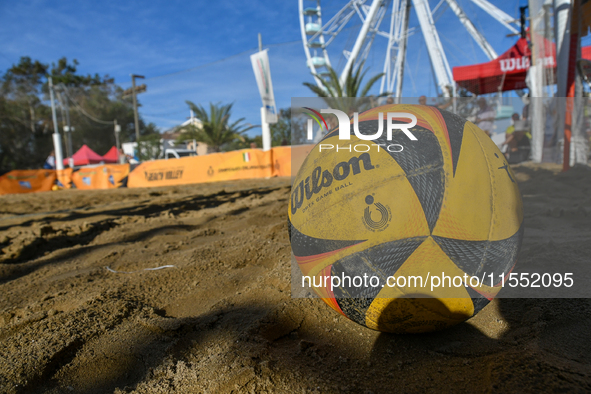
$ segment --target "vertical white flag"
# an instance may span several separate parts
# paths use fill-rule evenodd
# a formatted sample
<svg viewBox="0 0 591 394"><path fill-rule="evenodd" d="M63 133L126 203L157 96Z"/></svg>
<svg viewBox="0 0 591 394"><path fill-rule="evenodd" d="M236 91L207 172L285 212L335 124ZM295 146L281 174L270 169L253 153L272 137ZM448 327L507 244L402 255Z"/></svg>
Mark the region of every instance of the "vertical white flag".
<svg viewBox="0 0 591 394"><path fill-rule="evenodd" d="M272 85L268 55L266 49L255 54L251 55L251 61L264 108L265 112L265 121L268 123L277 123L277 114Z"/></svg>

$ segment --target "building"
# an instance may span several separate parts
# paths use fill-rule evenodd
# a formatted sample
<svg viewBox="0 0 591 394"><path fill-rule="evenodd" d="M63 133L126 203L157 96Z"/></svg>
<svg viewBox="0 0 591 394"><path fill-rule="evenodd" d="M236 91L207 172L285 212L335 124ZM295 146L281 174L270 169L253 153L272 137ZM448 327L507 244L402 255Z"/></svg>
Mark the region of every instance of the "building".
<svg viewBox="0 0 591 394"><path fill-rule="evenodd" d="M160 147L152 147L153 154L148 154L154 159L171 159L189 156L202 155L208 154L211 150L207 144L189 138L183 139L183 134L189 131L188 125L192 125L198 128L202 125L201 121L193 116L193 112L191 110L191 116L188 120L177 126L165 131L161 134ZM137 142L122 143L122 148L126 156L139 160L137 152Z"/></svg>
<svg viewBox="0 0 591 394"><path fill-rule="evenodd" d="M164 149L173 149L176 147L180 149L180 145L185 145L182 149L186 149L196 151L198 155L205 155L211 152L207 144L189 139L185 140L183 144L176 143L176 141L182 140L183 133L185 133L189 130L187 126L192 125L198 128L201 128L202 124L200 120L194 117L192 110L191 113L191 117L180 125L174 127L162 133L162 136Z"/></svg>

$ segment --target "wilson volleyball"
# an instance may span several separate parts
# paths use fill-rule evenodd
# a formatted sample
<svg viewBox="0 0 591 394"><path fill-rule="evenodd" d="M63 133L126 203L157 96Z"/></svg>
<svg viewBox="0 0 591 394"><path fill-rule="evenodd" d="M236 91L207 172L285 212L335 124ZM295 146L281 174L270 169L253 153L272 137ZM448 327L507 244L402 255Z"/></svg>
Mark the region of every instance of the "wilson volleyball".
<svg viewBox="0 0 591 394"><path fill-rule="evenodd" d="M503 155L486 134L475 125L452 113L429 106L411 105L389 105L372 109L351 118L347 127L335 127L313 149L300 167L293 184L288 213L292 251L302 273L302 285L316 293L335 311L368 328L393 333L427 332L453 326L475 315L500 292L502 280L513 270L523 234L521 198L515 177Z"/></svg>

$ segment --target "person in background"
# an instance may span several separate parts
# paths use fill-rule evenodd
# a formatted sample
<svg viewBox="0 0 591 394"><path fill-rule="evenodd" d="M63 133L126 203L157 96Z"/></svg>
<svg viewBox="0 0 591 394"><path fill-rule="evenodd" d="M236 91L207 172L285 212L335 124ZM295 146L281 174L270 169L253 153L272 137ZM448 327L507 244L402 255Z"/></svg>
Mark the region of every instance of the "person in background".
<svg viewBox="0 0 591 394"><path fill-rule="evenodd" d="M47 158L43 166L43 169L54 169L56 168L55 153L53 149Z"/></svg>
<svg viewBox="0 0 591 394"><path fill-rule="evenodd" d="M513 152L517 150L517 141L514 134L515 130L515 122L519 121L520 117L518 113L513 113L512 118L511 116L512 121L511 125L506 128L505 133L505 140L502 144L502 146L508 146L508 151Z"/></svg>
<svg viewBox="0 0 591 394"><path fill-rule="evenodd" d="M477 115L475 123L482 130L490 137L493 131L494 122L495 118L495 112L492 107L489 106L485 98L482 97L478 99L479 111Z"/></svg>
<svg viewBox="0 0 591 394"><path fill-rule="evenodd" d="M525 126L521 120L518 113L514 113L512 116L512 124L506 129L505 134L506 138L502 145L509 147L505 153L505 156L509 159L512 164L526 160L529 155L531 135L524 126Z"/></svg>
<svg viewBox="0 0 591 394"><path fill-rule="evenodd" d="M446 109L451 106L453 102L452 101L451 99L446 102L447 103L431 105L427 104L427 100L426 96L423 95L419 97L418 101L420 105L426 105L438 108L439 109Z"/></svg>
<svg viewBox="0 0 591 394"><path fill-rule="evenodd" d="M131 155L127 154L126 153L125 158L127 163L132 164L139 164L139 160L135 157Z"/></svg>

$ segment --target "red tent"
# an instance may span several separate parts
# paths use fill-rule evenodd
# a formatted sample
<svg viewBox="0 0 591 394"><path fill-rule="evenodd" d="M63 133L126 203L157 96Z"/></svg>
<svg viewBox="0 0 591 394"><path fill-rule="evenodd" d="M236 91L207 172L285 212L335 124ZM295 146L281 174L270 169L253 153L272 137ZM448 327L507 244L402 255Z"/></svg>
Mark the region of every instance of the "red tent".
<svg viewBox="0 0 591 394"><path fill-rule="evenodd" d="M485 94L526 88L526 78L527 72L530 66L531 52L526 39L520 38L515 45L496 59L489 62L474 65L455 67L453 69L453 77L457 84L462 87L475 94ZM543 60L544 65L549 68L556 68L555 47L554 43L545 40L545 53L548 54ZM582 50L582 58L591 59L591 47L584 47Z"/></svg>
<svg viewBox="0 0 591 394"><path fill-rule="evenodd" d="M471 92L479 95L489 93L526 88L526 76L530 63L531 52L526 39L520 38L515 45L496 59L489 62L474 65L455 67L453 69L453 77L457 84Z"/></svg>
<svg viewBox="0 0 591 394"><path fill-rule="evenodd" d="M77 152L72 155L72 159L74 160L74 166L78 166L92 164L98 164L106 160L101 156L95 152L86 145L83 145ZM69 165L69 158L63 159L64 165Z"/></svg>
<svg viewBox="0 0 591 394"><path fill-rule="evenodd" d="M119 154L117 149L114 145L107 153L102 156L104 160L105 163L118 163L119 159Z"/></svg>

